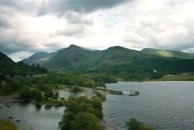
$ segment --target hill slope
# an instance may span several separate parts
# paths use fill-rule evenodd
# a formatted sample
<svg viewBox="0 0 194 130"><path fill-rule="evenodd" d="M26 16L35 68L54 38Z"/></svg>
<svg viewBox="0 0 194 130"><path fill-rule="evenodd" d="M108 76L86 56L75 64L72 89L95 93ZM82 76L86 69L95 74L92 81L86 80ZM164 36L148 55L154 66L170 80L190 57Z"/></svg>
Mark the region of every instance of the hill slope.
<svg viewBox="0 0 194 130"><path fill-rule="evenodd" d="M46 60L47 58L48 60L47 56L48 58L49 54L44 52L39 52L34 54L28 58L23 60L24 63L29 64L36 64L41 63L41 62Z"/></svg>
<svg viewBox="0 0 194 130"><path fill-rule="evenodd" d="M117 77L121 77L128 80L147 79L160 77L161 75L168 74L173 74L194 71L194 60L188 59L184 59L170 58L152 55L139 51L132 50L118 46L108 48L107 50L99 51L100 50L93 51L73 45L69 47L64 49L59 50L51 55L48 59L43 62L38 62L43 66L51 70L66 71L88 73L104 73L113 75Z"/></svg>
<svg viewBox="0 0 194 130"><path fill-rule="evenodd" d="M192 54L182 52L178 51L164 50L158 49L146 48L141 51L144 52L144 53L158 56L173 58L188 59L194 59L194 55Z"/></svg>
<svg viewBox="0 0 194 130"><path fill-rule="evenodd" d="M11 60L11 59L1 52L0 53L0 66L3 67L4 67L15 64L15 62Z"/></svg>

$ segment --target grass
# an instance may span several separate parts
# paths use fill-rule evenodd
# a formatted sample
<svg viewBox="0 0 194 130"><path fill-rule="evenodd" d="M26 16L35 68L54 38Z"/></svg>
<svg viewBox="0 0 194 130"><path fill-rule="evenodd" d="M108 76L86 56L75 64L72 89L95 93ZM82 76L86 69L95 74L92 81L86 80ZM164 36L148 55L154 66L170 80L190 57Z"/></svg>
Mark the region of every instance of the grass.
<svg viewBox="0 0 194 130"><path fill-rule="evenodd" d="M194 81L194 75L170 75L168 76L164 76L160 79L158 80L165 81Z"/></svg>
<svg viewBox="0 0 194 130"><path fill-rule="evenodd" d="M8 120L4 119L0 119L0 130L18 130L18 128L14 125L16 124L14 124Z"/></svg>

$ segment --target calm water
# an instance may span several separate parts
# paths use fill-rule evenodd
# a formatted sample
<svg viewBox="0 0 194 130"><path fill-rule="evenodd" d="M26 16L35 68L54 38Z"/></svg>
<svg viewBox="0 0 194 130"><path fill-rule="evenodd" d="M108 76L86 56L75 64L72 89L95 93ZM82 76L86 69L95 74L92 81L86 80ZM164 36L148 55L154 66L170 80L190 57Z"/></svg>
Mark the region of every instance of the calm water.
<svg viewBox="0 0 194 130"><path fill-rule="evenodd" d="M140 96L134 96L134 97L123 95L112 95L108 94L106 102L103 103L103 107L104 117L109 123L115 126L120 130L126 130L126 123L129 119L134 117L143 122L152 126L158 130L194 130L194 82L122 82L115 84L109 84L106 86L110 89L121 90L125 91L136 90L140 92ZM37 107L32 104L24 104L12 103L10 108L4 107L0 109L0 118L7 118L10 116L14 117L13 121L20 118L20 122L16 123L22 130L57 130L58 126L58 123L62 118L65 107L51 107L47 106ZM60 97L68 98L70 94L64 90L59 92Z"/></svg>
<svg viewBox="0 0 194 130"><path fill-rule="evenodd" d="M194 130L194 82L184 82L179 82L120 82L116 84L109 84L106 86L110 89L121 90L125 91L136 90L140 91L140 95L132 97L130 96L116 95L112 95L108 94L106 102L103 104L104 114L105 119L110 123L118 128L118 130L126 130L126 123L129 119L134 117L143 122L152 126L158 130Z"/></svg>
<svg viewBox="0 0 194 130"><path fill-rule="evenodd" d="M4 107L0 109L0 118L7 118L7 120L9 116L11 116L13 117L12 121L22 130L57 130L59 121L61 120L64 113L65 107L47 106L43 105L40 107L38 107L32 104L27 104L11 103L9 108L2 104L0 104L0 105ZM64 98L68 98L70 94L68 93L70 92L63 91L59 91L59 96ZM16 122L17 119L20 119L20 122Z"/></svg>

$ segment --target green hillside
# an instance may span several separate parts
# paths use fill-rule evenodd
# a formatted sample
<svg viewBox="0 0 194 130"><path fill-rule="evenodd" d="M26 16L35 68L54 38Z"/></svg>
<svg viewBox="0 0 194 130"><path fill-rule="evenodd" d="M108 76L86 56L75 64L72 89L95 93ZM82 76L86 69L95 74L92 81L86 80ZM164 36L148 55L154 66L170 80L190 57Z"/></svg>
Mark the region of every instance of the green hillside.
<svg viewBox="0 0 194 130"><path fill-rule="evenodd" d="M194 59L194 55L192 54L186 53L179 51L166 50L156 49L148 48L146 48L141 51L144 52L144 53L158 56L173 58L188 59Z"/></svg>
<svg viewBox="0 0 194 130"><path fill-rule="evenodd" d="M101 51L97 50L90 50L73 45L69 47L64 49L59 50L56 52L52 53L48 59L43 62L39 62L42 66L47 68L50 70L55 70L65 72L89 73L94 73L107 74L126 80L138 80L153 79L158 78L166 74L178 74L186 72L190 72L194 71L194 59L182 59L165 57L148 54L144 53L144 52L132 50L125 48L119 46L111 47L106 50Z"/></svg>

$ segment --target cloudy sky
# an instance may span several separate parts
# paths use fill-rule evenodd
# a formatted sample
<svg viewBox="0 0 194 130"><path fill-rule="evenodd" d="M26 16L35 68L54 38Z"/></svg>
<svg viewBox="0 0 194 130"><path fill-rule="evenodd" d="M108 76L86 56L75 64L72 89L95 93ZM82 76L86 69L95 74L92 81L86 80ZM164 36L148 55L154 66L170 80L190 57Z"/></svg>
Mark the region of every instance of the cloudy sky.
<svg viewBox="0 0 194 130"><path fill-rule="evenodd" d="M105 49L109 47L118 45L132 49L140 50L143 48L156 48L172 50L177 50L194 53L194 0L18 0L0 0L0 51L10 56L13 60L18 61L31 55L37 52L50 52L55 51L58 49L67 47L72 44L93 49Z"/></svg>

